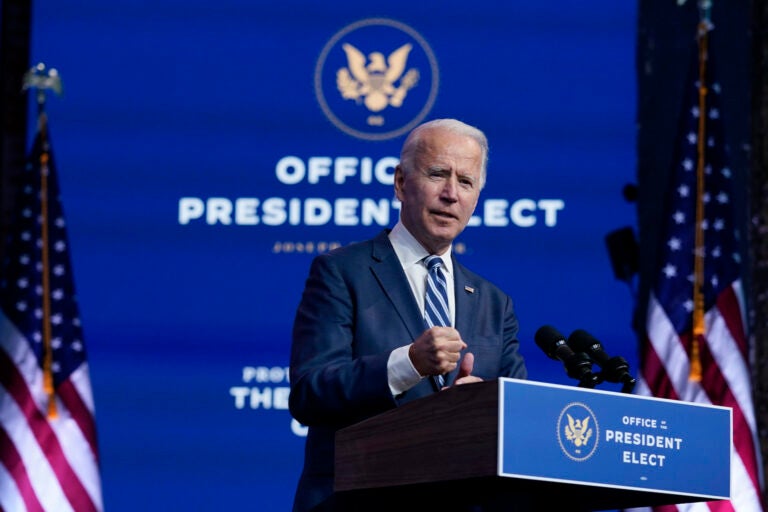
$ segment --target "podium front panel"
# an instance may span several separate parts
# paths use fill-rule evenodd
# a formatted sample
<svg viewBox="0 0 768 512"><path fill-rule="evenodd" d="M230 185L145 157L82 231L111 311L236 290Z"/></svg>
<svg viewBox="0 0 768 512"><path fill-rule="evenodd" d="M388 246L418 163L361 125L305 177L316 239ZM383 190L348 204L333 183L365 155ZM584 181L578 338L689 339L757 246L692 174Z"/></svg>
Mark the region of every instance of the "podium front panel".
<svg viewBox="0 0 768 512"><path fill-rule="evenodd" d="M499 435L498 476L663 493L707 499L730 499L730 460L732 440L732 410L728 408L512 379L499 379Z"/></svg>

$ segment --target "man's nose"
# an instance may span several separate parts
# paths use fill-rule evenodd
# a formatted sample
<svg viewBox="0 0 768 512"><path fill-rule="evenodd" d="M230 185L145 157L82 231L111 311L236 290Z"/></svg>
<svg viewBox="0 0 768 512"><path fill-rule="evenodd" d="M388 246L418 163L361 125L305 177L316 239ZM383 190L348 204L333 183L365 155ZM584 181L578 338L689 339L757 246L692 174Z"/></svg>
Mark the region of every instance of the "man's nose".
<svg viewBox="0 0 768 512"><path fill-rule="evenodd" d="M445 180L443 188L441 192L441 198L448 201L454 202L458 200L458 183L455 177L450 177Z"/></svg>

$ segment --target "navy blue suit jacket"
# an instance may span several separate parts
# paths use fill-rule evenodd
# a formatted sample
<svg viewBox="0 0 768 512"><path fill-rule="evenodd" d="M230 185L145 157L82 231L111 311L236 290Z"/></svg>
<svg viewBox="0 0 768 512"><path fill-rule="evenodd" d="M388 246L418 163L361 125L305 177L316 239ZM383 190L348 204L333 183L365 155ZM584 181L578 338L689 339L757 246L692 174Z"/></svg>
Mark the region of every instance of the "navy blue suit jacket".
<svg viewBox="0 0 768 512"><path fill-rule="evenodd" d="M294 511L331 510L334 455L334 434L338 429L435 392L432 379L424 379L416 386L396 397L392 397L387 378L387 361L393 349L412 343L425 329L424 320L403 270L385 230L374 239L340 248L314 258L294 323L290 367L290 412L300 422L309 427L306 442L304 466L294 502ZM475 357L473 374L485 380L503 377L526 378L526 371L522 357L518 353L518 326L511 299L496 286L465 268L454 259L455 303L455 326ZM455 370L448 378L448 385L455 379Z"/></svg>

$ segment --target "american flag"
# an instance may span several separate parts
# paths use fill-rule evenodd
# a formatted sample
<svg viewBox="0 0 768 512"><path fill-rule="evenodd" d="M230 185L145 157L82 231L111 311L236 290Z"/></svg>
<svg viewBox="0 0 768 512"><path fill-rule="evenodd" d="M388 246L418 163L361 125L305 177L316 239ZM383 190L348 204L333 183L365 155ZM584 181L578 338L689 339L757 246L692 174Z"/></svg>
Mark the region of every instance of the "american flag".
<svg viewBox="0 0 768 512"><path fill-rule="evenodd" d="M0 511L102 511L102 502L92 394L72 275L67 236L55 167L49 145L45 115L41 114L38 130L26 168L22 174L14 220L0 269Z"/></svg>
<svg viewBox="0 0 768 512"><path fill-rule="evenodd" d="M734 171L727 165L720 105L720 86L713 78L712 64L707 58L705 38L686 89L680 147L668 195L661 256L650 297L646 325L647 336L642 347L640 376L637 391L642 394L729 407L733 409L733 428L731 500L663 507L662 510L722 511L761 512L761 470L750 371L750 349L746 335L741 273L741 232L734 214ZM703 336L694 336L694 282L700 282ZM696 229L699 224L704 238L698 244L703 264L698 274L703 280L695 279ZM701 71L705 77L706 94L700 99ZM697 197L702 199L703 210L697 222ZM694 339L698 339L698 356L693 351ZM697 361L701 363L700 379L695 370ZM699 171L703 176L703 188L698 177Z"/></svg>

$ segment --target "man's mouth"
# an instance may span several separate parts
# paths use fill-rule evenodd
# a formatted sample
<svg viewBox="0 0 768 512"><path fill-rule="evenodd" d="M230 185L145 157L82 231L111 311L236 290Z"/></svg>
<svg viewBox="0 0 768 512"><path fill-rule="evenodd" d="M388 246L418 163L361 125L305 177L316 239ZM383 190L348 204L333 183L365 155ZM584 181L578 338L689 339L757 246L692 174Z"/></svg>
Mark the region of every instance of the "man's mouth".
<svg viewBox="0 0 768 512"><path fill-rule="evenodd" d="M453 214L449 212L437 211L431 211L430 213L435 216L442 218L449 219L453 219L453 220L457 219L456 215Z"/></svg>

